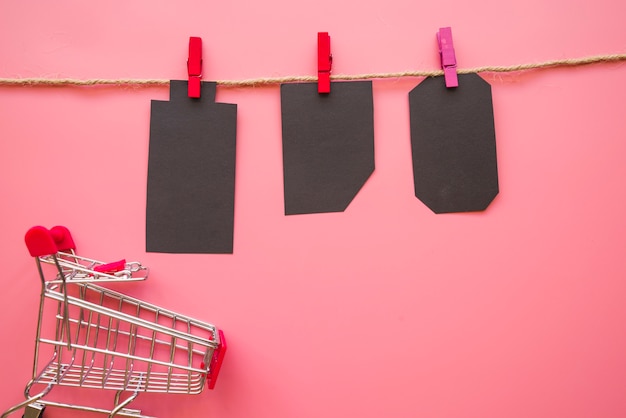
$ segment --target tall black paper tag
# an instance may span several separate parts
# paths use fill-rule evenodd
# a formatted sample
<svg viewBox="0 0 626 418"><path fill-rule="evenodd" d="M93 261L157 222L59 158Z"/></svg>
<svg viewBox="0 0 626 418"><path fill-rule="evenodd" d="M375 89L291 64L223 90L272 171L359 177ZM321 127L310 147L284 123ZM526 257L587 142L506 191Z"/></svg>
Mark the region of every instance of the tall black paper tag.
<svg viewBox="0 0 626 418"><path fill-rule="evenodd" d="M412 152L415 194L426 206L436 213L480 211L486 209L499 192L497 168L495 134L493 110L490 85L476 74L459 75L459 86L455 88L446 88L443 76L427 78L409 93Z"/></svg>
<svg viewBox="0 0 626 418"><path fill-rule="evenodd" d="M344 211L374 171L373 93L371 81L358 82L332 82L329 94L318 94L317 83L293 84L282 84L281 91L283 156L285 215Z"/></svg>
<svg viewBox="0 0 626 418"><path fill-rule="evenodd" d="M152 101L151 108L150 137L147 190L146 231L146 251L151 252L184 253L233 253L233 246L235 166L237 106L233 104L215 103L216 83L202 82L201 99L192 99L187 96L187 81L170 81L170 101Z"/></svg>

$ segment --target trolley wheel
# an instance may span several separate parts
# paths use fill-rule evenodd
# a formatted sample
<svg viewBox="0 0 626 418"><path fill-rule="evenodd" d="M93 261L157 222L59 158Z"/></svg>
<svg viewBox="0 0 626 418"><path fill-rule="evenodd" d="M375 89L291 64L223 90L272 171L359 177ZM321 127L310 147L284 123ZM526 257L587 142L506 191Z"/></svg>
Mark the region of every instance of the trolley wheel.
<svg viewBox="0 0 626 418"><path fill-rule="evenodd" d="M43 413L45 409L45 405L35 402L31 404L26 406L25 411L25 415L24 413L23 418L41 418Z"/></svg>

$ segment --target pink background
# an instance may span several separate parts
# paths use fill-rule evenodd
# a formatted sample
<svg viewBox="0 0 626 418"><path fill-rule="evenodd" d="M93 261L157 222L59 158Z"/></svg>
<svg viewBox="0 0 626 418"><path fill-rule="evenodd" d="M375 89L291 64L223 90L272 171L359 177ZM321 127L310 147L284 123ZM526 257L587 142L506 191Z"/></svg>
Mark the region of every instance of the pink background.
<svg viewBox="0 0 626 418"><path fill-rule="evenodd" d="M217 101L239 104L234 255L176 255L145 253L145 203L150 99L168 99L167 87L137 88L0 88L0 183L3 237L0 249L4 285L0 297L0 411L20 401L31 372L39 287L34 263L22 242L29 226L66 224L73 232L80 254L104 260L137 259L152 268L148 282L127 285L126 293L219 325L231 344L216 390L196 396L142 394L133 405L147 414L163 417L204 416L227 418L358 417L626 417L626 264L625 132L625 63L484 76L492 84L501 193L484 213L435 215L413 196L409 127L408 93L421 79L374 81L376 171L344 213L284 217L283 212L279 87L218 89ZM0 77L146 78L185 79L188 36L203 37L205 80L316 74L316 32L331 33L335 75L438 68L435 34L440 26L452 26L459 67L515 64L626 51L625 3L617 0L504 2L499 0L420 2L406 0L389 2L320 0L307 4L284 0L256 2L128 1L99 3L61 0L53 2L0 2ZM56 391L58 400L71 403L112 403L113 393L77 389ZM79 416L66 411L49 409L46 417Z"/></svg>

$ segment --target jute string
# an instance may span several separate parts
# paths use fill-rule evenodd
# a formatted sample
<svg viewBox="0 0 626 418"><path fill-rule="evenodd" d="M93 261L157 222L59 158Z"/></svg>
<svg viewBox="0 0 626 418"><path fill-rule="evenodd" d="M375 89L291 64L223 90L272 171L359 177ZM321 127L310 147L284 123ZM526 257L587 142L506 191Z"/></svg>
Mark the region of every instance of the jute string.
<svg viewBox="0 0 626 418"><path fill-rule="evenodd" d="M0 86L94 86L98 85L119 86L155 86L168 85L170 81L162 79L83 79L61 78L57 79L47 78L0 78ZM580 66L601 63L617 62L626 60L626 54L612 54L575 58L561 59L535 63L531 63L506 66L487 66L462 69L457 69L457 74L486 73L497 73L516 72L537 69ZM288 83L307 82L317 82L317 76L285 76L281 77L268 77L238 80L216 80L217 85L227 87L248 87L265 86ZM443 75L443 70L418 70L410 71L383 73L371 73L348 75L331 75L331 81L351 81L358 80L400 78L409 77L430 77Z"/></svg>

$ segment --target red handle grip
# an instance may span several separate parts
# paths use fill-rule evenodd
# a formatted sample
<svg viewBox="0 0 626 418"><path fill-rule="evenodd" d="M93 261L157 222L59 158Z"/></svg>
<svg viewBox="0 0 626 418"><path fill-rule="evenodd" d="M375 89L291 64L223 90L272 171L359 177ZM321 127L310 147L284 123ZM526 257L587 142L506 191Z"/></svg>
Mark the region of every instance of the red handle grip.
<svg viewBox="0 0 626 418"><path fill-rule="evenodd" d="M70 232L67 227L61 226L54 226L50 231L59 251L64 251L75 250L76 247Z"/></svg>
<svg viewBox="0 0 626 418"><path fill-rule="evenodd" d="M25 235L25 242L31 256L36 257L54 254L60 251L74 250L76 248L69 230L63 226L56 226L49 230L42 226L35 226L30 228Z"/></svg>

